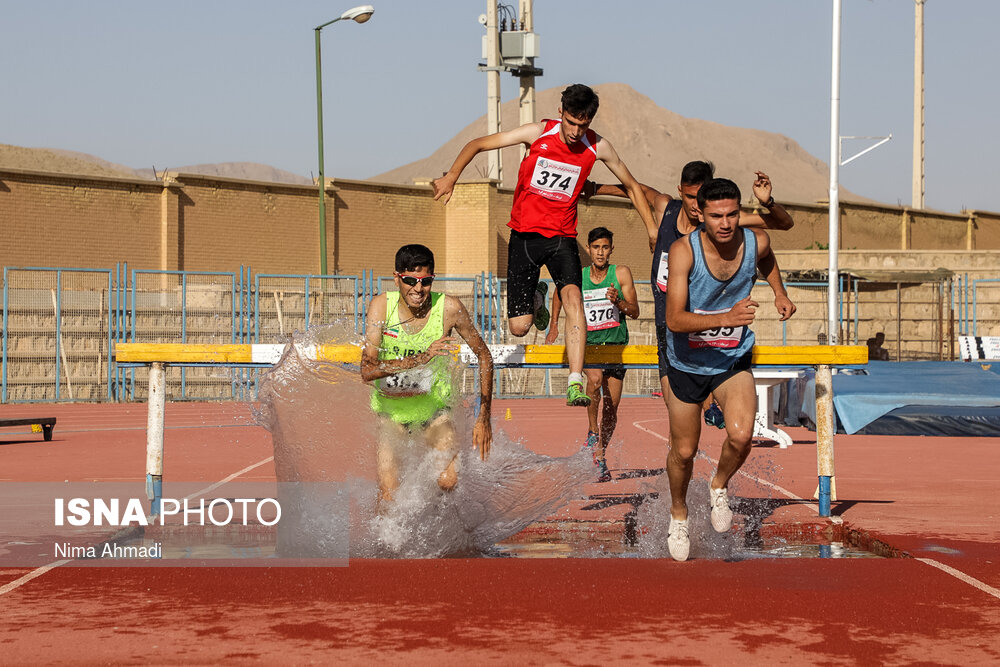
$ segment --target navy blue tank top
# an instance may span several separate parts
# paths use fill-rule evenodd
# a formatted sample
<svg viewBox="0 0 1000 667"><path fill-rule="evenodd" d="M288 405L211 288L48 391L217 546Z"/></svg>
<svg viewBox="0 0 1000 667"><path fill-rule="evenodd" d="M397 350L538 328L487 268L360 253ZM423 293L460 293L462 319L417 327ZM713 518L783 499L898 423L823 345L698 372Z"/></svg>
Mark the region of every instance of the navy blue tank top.
<svg viewBox="0 0 1000 667"><path fill-rule="evenodd" d="M654 303L654 321L656 325L661 326L665 325L665 303L668 257L668 252L672 243L685 236L678 231L677 220L682 207L680 199L671 199L666 207L658 229L658 233L653 253L651 271L651 287Z"/></svg>

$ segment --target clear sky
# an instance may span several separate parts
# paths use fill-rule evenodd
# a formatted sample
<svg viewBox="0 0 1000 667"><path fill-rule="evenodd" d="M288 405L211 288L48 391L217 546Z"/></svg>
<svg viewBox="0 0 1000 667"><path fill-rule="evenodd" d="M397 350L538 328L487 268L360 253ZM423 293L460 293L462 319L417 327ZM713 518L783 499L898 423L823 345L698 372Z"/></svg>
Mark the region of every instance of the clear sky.
<svg viewBox="0 0 1000 667"><path fill-rule="evenodd" d="M307 176L317 171L313 29L360 1L110 0L0 0L0 143L77 150L133 167L167 168L200 163L246 161L264 163ZM574 83L624 82L680 115L785 134L826 163L829 157L832 2L828 0L573 0L535 0L535 30L541 37L539 89ZM363 179L426 156L486 110L486 76L478 71L485 0L372 0L376 14L366 25L340 21L322 31L327 175ZM994 181L1000 149L997 27L1000 23L1000 3L993 0L927 0L925 11L926 103L926 200L928 207L951 211L967 208L1000 211L1000 190ZM841 169L841 184L853 192L891 204L911 202L914 0L843 0L841 135L893 135L892 141ZM516 79L504 74L503 100L516 97ZM686 161L692 156L677 155L663 160ZM845 144L845 156L861 148Z"/></svg>

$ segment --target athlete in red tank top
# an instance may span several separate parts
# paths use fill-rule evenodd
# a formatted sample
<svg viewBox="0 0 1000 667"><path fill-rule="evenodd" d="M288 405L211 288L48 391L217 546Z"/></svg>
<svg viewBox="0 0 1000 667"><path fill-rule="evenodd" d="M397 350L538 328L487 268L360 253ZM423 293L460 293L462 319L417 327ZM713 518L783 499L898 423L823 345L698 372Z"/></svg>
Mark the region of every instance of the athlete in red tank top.
<svg viewBox="0 0 1000 667"><path fill-rule="evenodd" d="M526 124L514 129L476 138L466 144L447 173L432 183L435 200L448 201L462 172L478 153L516 145L529 146L529 154L521 164L509 226L507 266L507 311L509 332L519 337L527 334L533 324L542 331L548 326L548 314L544 307L546 283L539 283L541 267L547 268L559 294L567 317L566 344L569 370L567 404L584 406L591 402L584 389L585 324L581 288L582 269L576 240L577 204L584 182L596 160L601 160L625 187L646 228L651 242L656 238L657 227L641 188L608 141L588 129L599 106L596 92L581 84L575 84L562 91L559 119Z"/></svg>
<svg viewBox="0 0 1000 667"><path fill-rule="evenodd" d="M577 206L580 192L597 158L597 134L589 128L579 140L568 146L560 137L561 120L543 120L543 133L531 144L529 152L520 165L509 226L518 232L535 232L547 237L562 236L575 237L577 233Z"/></svg>

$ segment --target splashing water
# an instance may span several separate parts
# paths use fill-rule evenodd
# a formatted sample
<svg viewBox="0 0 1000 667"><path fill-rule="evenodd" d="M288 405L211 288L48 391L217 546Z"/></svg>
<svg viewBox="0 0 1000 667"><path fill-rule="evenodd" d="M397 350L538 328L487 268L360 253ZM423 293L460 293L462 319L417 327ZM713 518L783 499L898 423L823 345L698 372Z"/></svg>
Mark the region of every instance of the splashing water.
<svg viewBox="0 0 1000 667"><path fill-rule="evenodd" d="M762 518L759 506L766 506L773 495L773 489L738 473L730 482L730 500L737 518L737 530L718 534L711 526L709 489L715 465L706 453L699 451L695 456L708 462L713 472L695 472L690 482L687 495L688 517L690 529L690 559L708 559L739 560L761 556L752 549L761 546L758 531ZM648 484L643 490L649 497L638 509L636 515L638 556L644 558L670 558L667 541L670 518L671 496L668 476L664 474L653 484ZM781 465L752 455L740 470L764 479L772 478ZM764 498L753 502L752 514L744 514L750 507L738 507L739 501L733 502L742 489L751 489L758 491L752 495ZM782 538L772 538L774 542L785 543Z"/></svg>
<svg viewBox="0 0 1000 667"><path fill-rule="evenodd" d="M381 515L376 515L376 417L369 406L371 387L362 382L357 367L311 360L302 355L303 347L357 341L352 326L332 325L314 329L293 339L280 363L262 379L257 421L271 431L283 514L278 526L278 551L283 555L341 557L427 557L478 554L583 495L583 485L594 477L594 466L587 451L561 459L535 454L497 428L488 460L482 462L472 444L472 405L460 397L452 411L458 446L458 484L448 493L438 488L437 477L453 454L430 449L418 429L391 443L399 469L399 486Z"/></svg>

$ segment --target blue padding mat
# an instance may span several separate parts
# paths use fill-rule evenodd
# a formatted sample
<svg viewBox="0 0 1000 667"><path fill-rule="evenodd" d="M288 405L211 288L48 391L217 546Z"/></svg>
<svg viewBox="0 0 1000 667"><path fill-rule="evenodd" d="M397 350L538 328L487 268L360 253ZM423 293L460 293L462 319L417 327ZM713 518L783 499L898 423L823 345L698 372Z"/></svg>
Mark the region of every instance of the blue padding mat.
<svg viewBox="0 0 1000 667"><path fill-rule="evenodd" d="M863 427L856 433L868 435L902 435L972 437L1000 437L1000 407L934 406L906 406L889 412Z"/></svg>
<svg viewBox="0 0 1000 667"><path fill-rule="evenodd" d="M847 433L855 433L881 417L897 409L909 406L968 407L1000 407L1000 374L983 368L980 363L953 362L870 362L866 368L868 375L836 375L833 379L834 404L840 421ZM955 411L942 409L942 417ZM924 414L930 415L934 412L924 410Z"/></svg>

